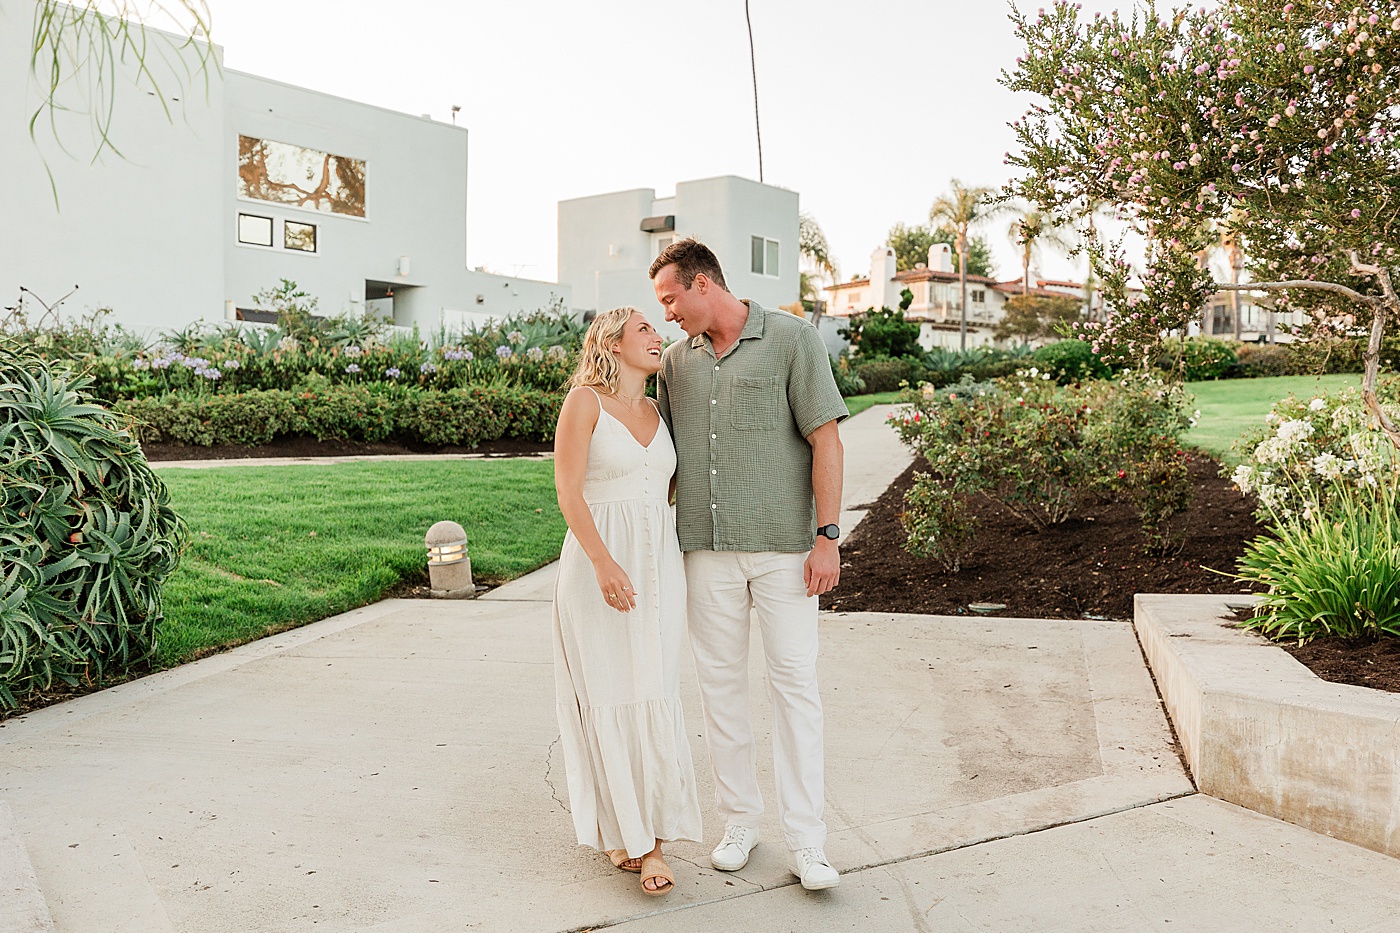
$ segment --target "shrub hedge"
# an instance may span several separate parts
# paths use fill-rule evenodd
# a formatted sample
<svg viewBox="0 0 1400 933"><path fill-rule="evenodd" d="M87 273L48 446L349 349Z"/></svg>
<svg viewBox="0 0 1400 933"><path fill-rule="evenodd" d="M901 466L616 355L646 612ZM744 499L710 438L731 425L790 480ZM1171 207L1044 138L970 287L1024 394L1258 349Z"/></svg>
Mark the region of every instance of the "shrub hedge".
<svg viewBox="0 0 1400 933"><path fill-rule="evenodd" d="M239 393L170 393L157 397L120 401L113 409L128 422L134 435L144 443L168 443L198 446L264 444L283 436L301 435L323 440L374 442L392 438L406 443L470 446L503 438L518 438L544 442L551 441L563 394L524 387L492 384L440 390L411 387L335 385L326 383L289 390L257 390Z"/></svg>

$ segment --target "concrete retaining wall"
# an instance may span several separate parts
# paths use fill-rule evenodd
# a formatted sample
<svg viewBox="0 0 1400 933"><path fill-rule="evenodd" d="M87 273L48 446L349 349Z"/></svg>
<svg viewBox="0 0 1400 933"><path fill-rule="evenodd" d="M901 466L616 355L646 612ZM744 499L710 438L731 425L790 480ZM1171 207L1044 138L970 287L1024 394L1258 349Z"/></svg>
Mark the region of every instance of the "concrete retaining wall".
<svg viewBox="0 0 1400 933"><path fill-rule="evenodd" d="M1234 628L1231 606L1240 601L1234 596L1137 595L1135 606L1135 627L1198 786L1205 794L1400 858L1400 694L1322 681L1280 648L1260 636Z"/></svg>

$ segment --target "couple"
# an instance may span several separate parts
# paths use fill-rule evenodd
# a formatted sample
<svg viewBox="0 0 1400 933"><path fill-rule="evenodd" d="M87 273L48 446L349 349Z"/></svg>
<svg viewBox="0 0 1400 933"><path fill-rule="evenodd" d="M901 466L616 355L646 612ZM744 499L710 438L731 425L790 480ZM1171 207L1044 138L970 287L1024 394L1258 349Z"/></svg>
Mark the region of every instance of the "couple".
<svg viewBox="0 0 1400 933"><path fill-rule="evenodd" d="M761 627L773 715L774 764L778 809L793 872L809 890L835 887L840 877L824 856L822 712L816 677L818 596L836 586L843 453L836 424L847 416L821 337L806 320L733 297L712 250L691 238L667 246L649 270L665 315L688 335L662 352L662 339L641 313L628 307L602 313L591 323L557 428L555 469L559 503L569 528L561 555L554 607L556 694L571 810L579 843L604 851L618 869L640 873L644 894L662 896L675 886L662 854L663 841L703 841L694 773L679 693L679 662L687 622L703 705L706 738L725 835L710 856L715 869L743 869L756 842L763 805L756 778L747 675L751 608ZM645 392L650 375L657 374L656 403Z"/></svg>

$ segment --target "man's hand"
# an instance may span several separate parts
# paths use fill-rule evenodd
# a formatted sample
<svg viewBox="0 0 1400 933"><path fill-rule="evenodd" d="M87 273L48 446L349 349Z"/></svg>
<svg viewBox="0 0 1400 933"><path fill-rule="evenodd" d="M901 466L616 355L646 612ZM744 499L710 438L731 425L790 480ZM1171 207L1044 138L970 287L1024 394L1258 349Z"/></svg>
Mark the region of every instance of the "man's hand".
<svg viewBox="0 0 1400 933"><path fill-rule="evenodd" d="M804 579L807 584L807 597L817 596L827 593L838 584L840 575L840 556L837 542L825 537L819 537L804 564Z"/></svg>

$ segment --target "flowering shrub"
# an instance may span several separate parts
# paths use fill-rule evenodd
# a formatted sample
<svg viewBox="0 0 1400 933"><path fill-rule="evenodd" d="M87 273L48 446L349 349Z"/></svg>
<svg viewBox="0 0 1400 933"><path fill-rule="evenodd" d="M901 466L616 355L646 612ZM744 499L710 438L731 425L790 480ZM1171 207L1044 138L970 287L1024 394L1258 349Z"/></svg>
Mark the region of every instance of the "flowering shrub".
<svg viewBox="0 0 1400 933"><path fill-rule="evenodd" d="M424 388L447 389L491 382L558 391L567 381L585 326L560 308L513 317L497 324L459 334L439 333L429 340L401 331L390 333L382 321L359 317L323 319L310 316L314 307L293 282L284 281L280 287L262 294L286 324L275 328L233 323L210 329L200 324L162 335L155 345L104 322L105 311L77 321L64 322L51 312L33 321L21 303L0 319L0 335L88 377L94 395L107 402L171 394L243 393L252 390L291 390L311 379L323 379L331 384L412 383Z"/></svg>
<svg viewBox="0 0 1400 933"><path fill-rule="evenodd" d="M1350 387L1337 393L1326 393L1306 400L1293 397L1275 403L1266 419L1266 424L1241 443L1248 455L1230 476L1240 490L1258 496L1258 518L1272 526L1298 515L1306 519L1316 514L1325 516L1341 490L1350 487L1374 496L1382 475L1397 468L1397 456L1382 434L1373 426L1357 388ZM1400 415L1400 380L1381 384L1380 395L1386 408Z"/></svg>
<svg viewBox="0 0 1400 933"><path fill-rule="evenodd" d="M930 490L933 483L958 496L980 496L1003 506L1037 530L1065 521L1086 496L1108 496L1129 502L1138 510L1150 549L1164 549L1174 543L1167 522L1189 502L1190 484L1179 437L1193 421L1187 410L1190 400L1183 390L1144 376L1061 387L1048 373L1034 367L989 384L966 383L946 388L924 387L905 396L910 405L890 419L903 440L927 460L933 471L916 496L908 500L904 527L925 537L911 546L926 553L957 555L966 524L954 503ZM954 537L946 542L936 541L941 528Z"/></svg>
<svg viewBox="0 0 1400 933"><path fill-rule="evenodd" d="M1321 634L1350 639L1400 635L1400 476L1392 469L1380 474L1376 486L1334 481L1327 509L1294 511L1285 517L1274 513L1271 532L1250 543L1241 559L1238 579L1266 587L1266 593L1245 625L1276 639L1295 639L1302 644Z"/></svg>
<svg viewBox="0 0 1400 933"><path fill-rule="evenodd" d="M1239 579L1267 587L1267 594L1245 624L1275 638L1296 638L1300 643L1322 634L1351 638L1400 633L1400 457L1373 422L1358 390L1352 388L1307 399L1290 398L1274 404L1264 426L1244 443L1249 456L1232 473L1237 487L1258 497L1257 514L1269 531L1250 544L1240 562ZM1394 415L1400 413L1400 382L1379 385L1379 402Z"/></svg>
<svg viewBox="0 0 1400 933"><path fill-rule="evenodd" d="M934 559L949 573L956 573L975 536L976 524L969 514L965 498L958 496L929 474L916 471L914 484L905 496L907 509L899 516L907 535L906 550L915 556Z"/></svg>

